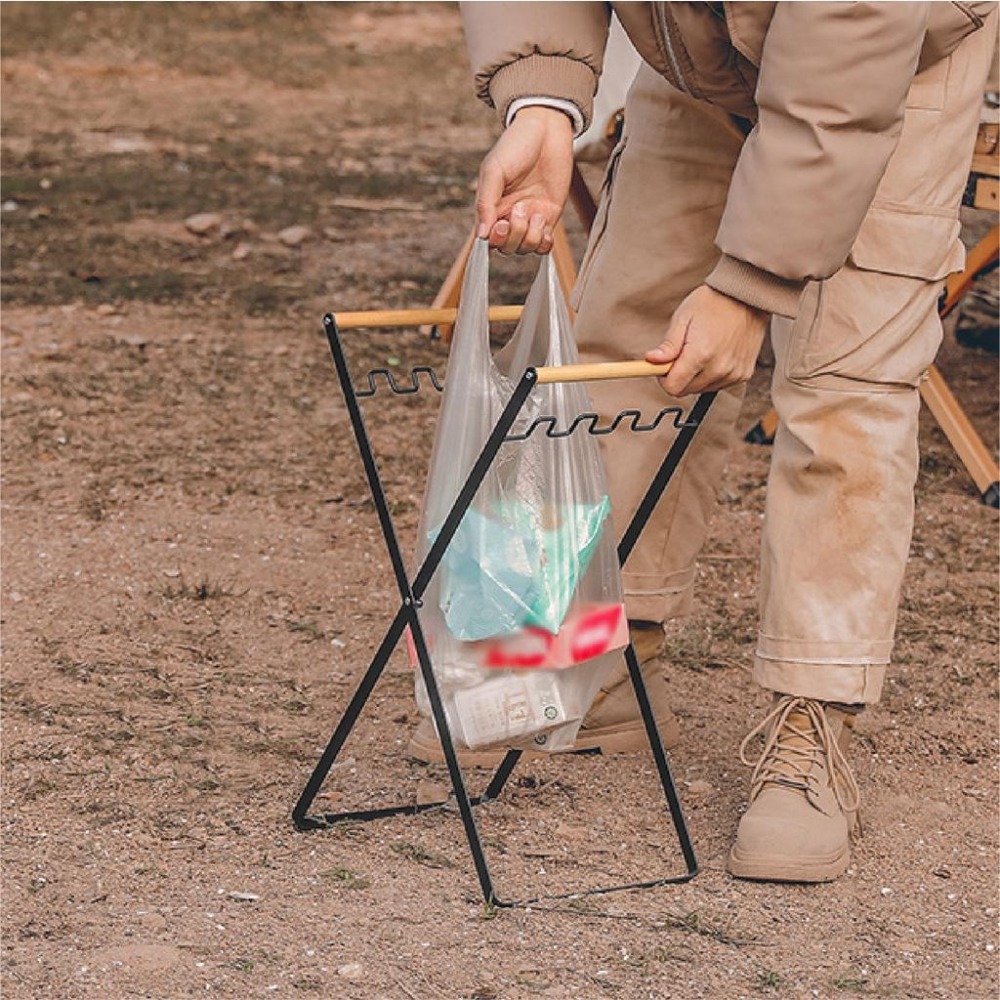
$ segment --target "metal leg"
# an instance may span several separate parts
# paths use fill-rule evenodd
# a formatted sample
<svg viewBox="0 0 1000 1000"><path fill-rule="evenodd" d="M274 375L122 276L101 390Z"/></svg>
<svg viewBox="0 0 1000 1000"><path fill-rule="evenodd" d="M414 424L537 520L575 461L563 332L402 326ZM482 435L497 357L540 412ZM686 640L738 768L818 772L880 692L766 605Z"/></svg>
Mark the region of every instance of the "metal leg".
<svg viewBox="0 0 1000 1000"><path fill-rule="evenodd" d="M324 319L327 336L402 602L371 663L294 808L293 820L299 829L313 829L349 819L359 820L423 811L438 804L416 804L311 817L307 813L379 679L405 627L409 627L441 742L455 795L485 900L491 905L495 899L491 877L470 807L499 794L520 754L509 754L498 770L483 797L473 800L468 797L418 615L421 597L472 500L534 384L534 371L526 372L498 420L412 583L409 579L364 420L352 382L343 347L332 315Z"/></svg>

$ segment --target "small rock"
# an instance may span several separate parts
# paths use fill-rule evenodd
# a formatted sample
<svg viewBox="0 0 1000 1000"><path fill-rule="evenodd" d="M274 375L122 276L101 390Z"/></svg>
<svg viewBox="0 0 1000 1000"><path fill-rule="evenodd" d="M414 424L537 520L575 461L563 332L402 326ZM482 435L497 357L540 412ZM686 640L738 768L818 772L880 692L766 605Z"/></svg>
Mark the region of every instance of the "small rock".
<svg viewBox="0 0 1000 1000"><path fill-rule="evenodd" d="M278 233L278 238L283 245L290 247L294 247L300 245L304 242L312 237L313 233L312 229L308 226L304 225L294 225L285 228Z"/></svg>
<svg viewBox="0 0 1000 1000"><path fill-rule="evenodd" d="M252 251L251 245L245 242L241 242L233 249L232 258L235 261L240 261L244 260L250 256Z"/></svg>
<svg viewBox="0 0 1000 1000"><path fill-rule="evenodd" d="M98 315L105 316L112 316L118 314L118 307L113 304L107 303L98 304L96 311Z"/></svg>
<svg viewBox="0 0 1000 1000"><path fill-rule="evenodd" d="M148 930L159 931L164 930L167 926L167 921L165 917L157 912L149 912L140 916L139 922L142 927Z"/></svg>
<svg viewBox="0 0 1000 1000"><path fill-rule="evenodd" d="M184 222L185 227L192 233L196 235L205 235L218 228L222 225L223 219L218 213L207 212L205 213L198 213L187 218Z"/></svg>
<svg viewBox="0 0 1000 1000"><path fill-rule="evenodd" d="M703 799L710 798L716 791L715 787L709 782L703 779L695 779L688 784L688 793L692 798Z"/></svg>
<svg viewBox="0 0 1000 1000"><path fill-rule="evenodd" d="M364 970L362 964L355 962L343 965L337 969L337 974L342 977L351 980L359 980L364 978Z"/></svg>
<svg viewBox="0 0 1000 1000"><path fill-rule="evenodd" d="M228 893L228 898L240 902L254 902L258 901L260 897L257 895L252 893L238 892L233 891Z"/></svg>
<svg viewBox="0 0 1000 1000"><path fill-rule="evenodd" d="M12 212L17 211L20 207L19 203L13 200L8 200L3 202L1 207L3 212Z"/></svg>
<svg viewBox="0 0 1000 1000"><path fill-rule="evenodd" d="M447 802L449 795L449 791L447 787L439 783L427 780L422 780L417 784L416 795L416 801L418 805L422 805Z"/></svg>

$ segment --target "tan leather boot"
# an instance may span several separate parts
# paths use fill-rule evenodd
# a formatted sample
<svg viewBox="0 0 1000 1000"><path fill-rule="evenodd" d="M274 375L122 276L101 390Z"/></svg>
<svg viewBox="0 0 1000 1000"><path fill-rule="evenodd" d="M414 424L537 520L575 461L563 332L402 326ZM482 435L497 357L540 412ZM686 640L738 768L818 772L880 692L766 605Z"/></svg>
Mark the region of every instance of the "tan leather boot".
<svg viewBox="0 0 1000 1000"><path fill-rule="evenodd" d="M755 767L751 782L750 803L739 824L736 841L729 855L727 868L735 877L768 881L821 882L838 878L849 866L849 840L857 824L859 790L844 756L855 716L819 701L790 696L778 696L770 713L745 738L739 751L742 762ZM756 762L747 759L747 746L758 734L765 737L764 748Z"/></svg>
<svg viewBox="0 0 1000 1000"><path fill-rule="evenodd" d="M637 752L648 748L648 740L623 655L620 664L599 692L582 724L573 750L596 752L603 754ZM660 660L664 651L664 636L661 627L641 628L630 626L630 636L635 648L663 744L668 750L679 742L679 729L677 721L669 706L667 683ZM432 719L424 718L413 733L407 750L411 757L430 763L440 763L445 759ZM459 762L465 766L497 767L506 753L506 748L486 748L475 750L456 745ZM525 756L531 756L533 751L525 751Z"/></svg>

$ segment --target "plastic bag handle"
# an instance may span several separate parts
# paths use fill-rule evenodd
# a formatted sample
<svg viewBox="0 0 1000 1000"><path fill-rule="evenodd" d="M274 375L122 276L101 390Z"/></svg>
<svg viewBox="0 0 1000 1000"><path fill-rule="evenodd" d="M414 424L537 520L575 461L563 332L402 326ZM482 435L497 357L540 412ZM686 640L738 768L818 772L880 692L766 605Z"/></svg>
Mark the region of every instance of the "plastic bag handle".
<svg viewBox="0 0 1000 1000"><path fill-rule="evenodd" d="M672 363L653 364L642 360L600 363L585 363L570 365L539 367L535 369L537 384L548 384L619 379L666 375L672 369Z"/></svg>

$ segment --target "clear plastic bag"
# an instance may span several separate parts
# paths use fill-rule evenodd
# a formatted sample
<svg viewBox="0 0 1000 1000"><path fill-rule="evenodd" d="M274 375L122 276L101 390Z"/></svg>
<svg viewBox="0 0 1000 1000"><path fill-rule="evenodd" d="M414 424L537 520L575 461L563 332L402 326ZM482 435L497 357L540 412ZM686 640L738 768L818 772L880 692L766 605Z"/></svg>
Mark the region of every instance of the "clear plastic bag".
<svg viewBox="0 0 1000 1000"><path fill-rule="evenodd" d="M424 594L420 617L453 737L465 746L526 745L553 752L571 747L584 716L629 639L604 472L596 440L584 430L553 438L542 425L524 441L503 444ZM576 363L577 356L568 313L551 258L544 258L513 337L495 357L491 355L488 322L488 245L477 239L466 270L418 536L418 561L427 553L515 385L526 368ZM554 417L556 429L566 430L578 414L591 410L582 382L535 386L511 432L523 433L538 416ZM431 715L426 690L418 672L415 692L422 713Z"/></svg>

